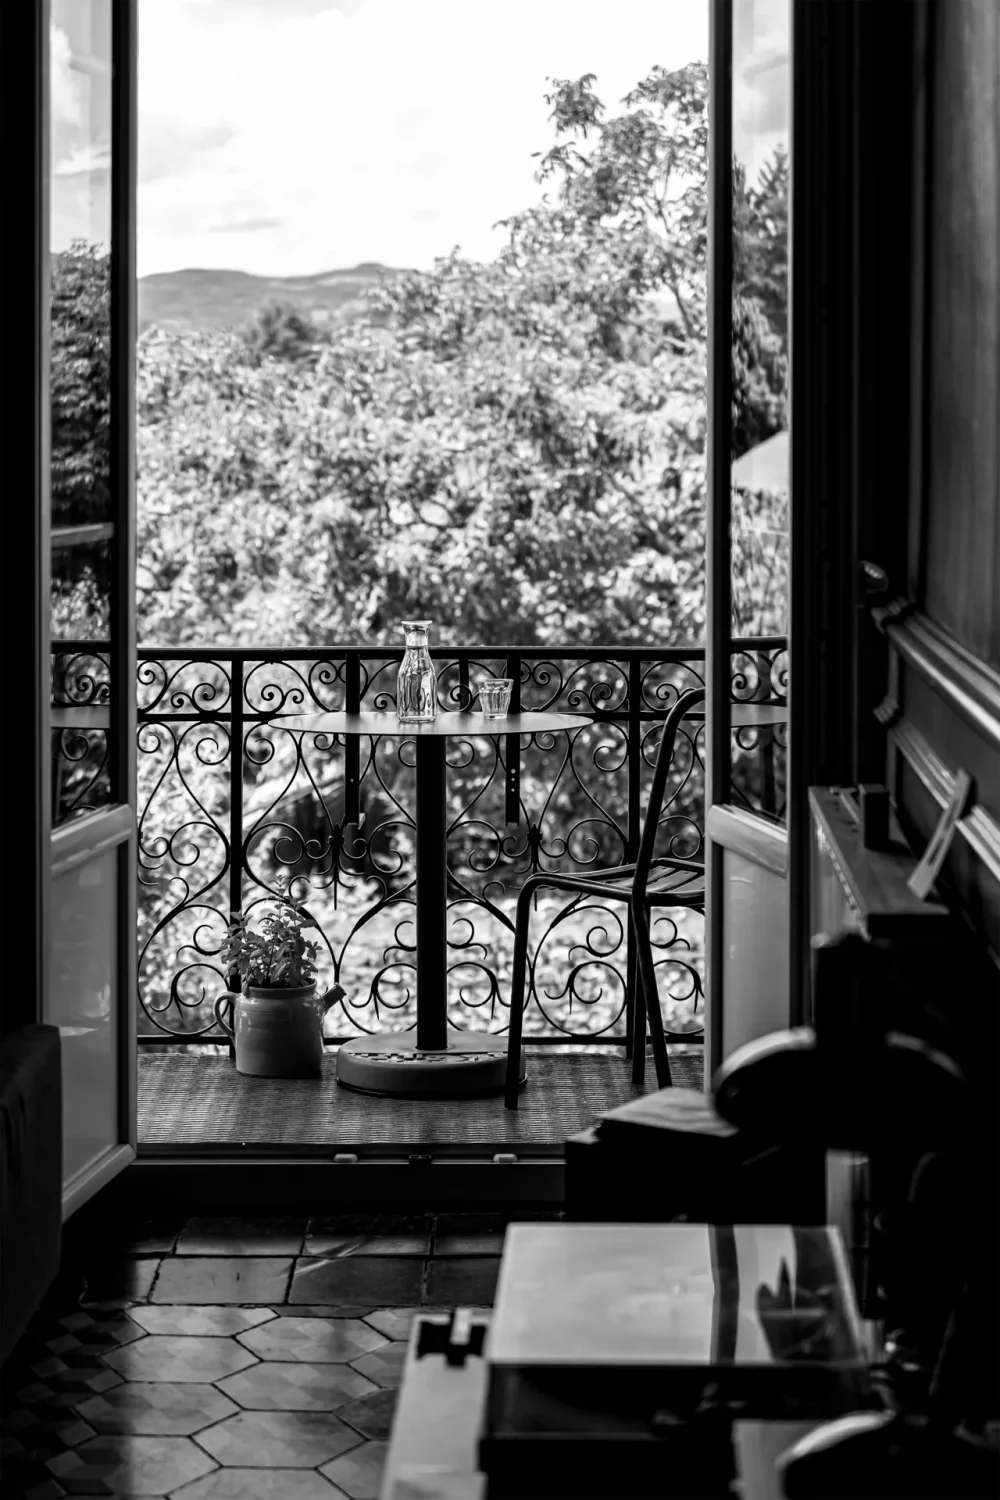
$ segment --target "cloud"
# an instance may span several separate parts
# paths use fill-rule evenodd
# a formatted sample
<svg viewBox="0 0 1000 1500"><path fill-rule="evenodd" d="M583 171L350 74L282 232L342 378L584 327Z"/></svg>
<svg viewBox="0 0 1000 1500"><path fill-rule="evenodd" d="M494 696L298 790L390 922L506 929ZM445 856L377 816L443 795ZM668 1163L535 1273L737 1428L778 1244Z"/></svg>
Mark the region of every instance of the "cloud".
<svg viewBox="0 0 1000 1500"><path fill-rule="evenodd" d="M733 14L733 71L734 75L733 136L734 152L746 165L748 182L753 183L779 143L787 146L790 128L791 99L790 88L790 14L788 0L738 0Z"/></svg>
<svg viewBox="0 0 1000 1500"><path fill-rule="evenodd" d="M64 124L74 126L79 124L81 119L81 106L71 65L71 47L68 35L53 23L50 27L50 104L53 124L57 126Z"/></svg>
<svg viewBox="0 0 1000 1500"><path fill-rule="evenodd" d="M139 35L139 274L193 265L234 267L264 274L309 273L368 260L426 266L457 243L476 259L493 254L504 237L491 226L538 199L532 155L552 139L544 98L546 78L594 71L609 109L656 63L675 67L707 54L707 0L617 0L612 18L606 0L366 0L359 5L266 0L142 0ZM228 240L223 224L271 221L270 225Z"/></svg>
<svg viewBox="0 0 1000 1500"><path fill-rule="evenodd" d="M244 233L255 232L282 227L283 221L280 217L257 216L242 219L223 221L217 224L210 224L206 226L206 231L210 233Z"/></svg>
<svg viewBox="0 0 1000 1500"><path fill-rule="evenodd" d="M170 113L148 113L144 110L139 135L138 158L138 176L140 181L150 182L160 178L183 173L189 168L204 161L206 154L227 144L238 134L236 125L221 119L201 125L190 124Z"/></svg>
<svg viewBox="0 0 1000 1500"><path fill-rule="evenodd" d="M63 11L67 25L50 24L50 86L51 246L56 253L65 250L75 238L105 247L110 239L110 145L111 103L109 75L98 70L85 71L74 63L74 36L81 12ZM107 34L90 38L98 52L110 43Z"/></svg>
<svg viewBox="0 0 1000 1500"><path fill-rule="evenodd" d="M284 15L307 16L317 16L330 11L338 11L346 17L353 16L361 10L366 0L225 0L231 10L241 9L248 12L268 10L273 14L278 3ZM218 4L218 0L194 0L195 3Z"/></svg>
<svg viewBox="0 0 1000 1500"><path fill-rule="evenodd" d="M70 149L69 153L54 164L53 170L54 176L62 178L91 176L97 173L109 173L111 165L111 145L98 143L86 143Z"/></svg>

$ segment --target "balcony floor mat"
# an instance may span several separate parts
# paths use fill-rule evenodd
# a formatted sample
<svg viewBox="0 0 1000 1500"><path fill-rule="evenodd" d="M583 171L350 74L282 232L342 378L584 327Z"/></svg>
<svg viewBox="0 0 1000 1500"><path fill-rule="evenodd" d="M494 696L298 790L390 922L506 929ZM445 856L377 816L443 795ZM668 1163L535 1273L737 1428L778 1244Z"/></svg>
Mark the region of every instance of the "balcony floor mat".
<svg viewBox="0 0 1000 1500"><path fill-rule="evenodd" d="M632 1085L630 1063L622 1056L553 1053L528 1048L529 1080L516 1111L505 1111L501 1097L460 1100L409 1100L363 1096L337 1086L334 1054L326 1055L322 1078L298 1080L248 1078L238 1074L230 1058L169 1050L140 1050L138 1064L138 1139L144 1145L238 1145L330 1147L343 1152L374 1145L412 1150L418 1147L495 1144L499 1150L508 1144L561 1146L566 1137L589 1127L598 1114L656 1087L652 1059L648 1057L646 1086ZM702 1088L703 1048L671 1047L671 1075L678 1086Z"/></svg>

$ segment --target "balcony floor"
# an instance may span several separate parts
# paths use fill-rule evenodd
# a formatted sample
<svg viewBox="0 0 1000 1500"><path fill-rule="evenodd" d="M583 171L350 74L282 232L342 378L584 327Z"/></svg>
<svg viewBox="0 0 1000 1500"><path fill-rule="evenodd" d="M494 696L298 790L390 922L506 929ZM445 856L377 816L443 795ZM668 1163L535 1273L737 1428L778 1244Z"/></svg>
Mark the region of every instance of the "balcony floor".
<svg viewBox="0 0 1000 1500"><path fill-rule="evenodd" d="M652 1058L647 1056L646 1085L631 1084L631 1065L621 1052L611 1055L577 1048L570 1052L527 1047L529 1076L517 1111L505 1111L501 1097L460 1100L413 1100L378 1098L351 1093L335 1084L335 1055L327 1054L321 1080L255 1079L238 1074L228 1055L204 1055L205 1049L140 1048L138 1075L138 1134L140 1145L156 1147L227 1146L290 1147L346 1151L372 1146L406 1149L471 1146L478 1154L486 1147L561 1147L566 1138L592 1125L597 1115L656 1087ZM703 1047L678 1045L670 1047L673 1082L678 1085L702 1088Z"/></svg>

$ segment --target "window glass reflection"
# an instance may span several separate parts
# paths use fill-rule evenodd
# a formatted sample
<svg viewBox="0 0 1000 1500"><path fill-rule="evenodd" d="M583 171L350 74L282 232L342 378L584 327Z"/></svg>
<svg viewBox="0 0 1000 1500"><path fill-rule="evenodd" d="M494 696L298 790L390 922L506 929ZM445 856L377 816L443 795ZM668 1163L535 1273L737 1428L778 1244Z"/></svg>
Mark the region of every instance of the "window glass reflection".
<svg viewBox="0 0 1000 1500"><path fill-rule="evenodd" d="M109 446L110 417L111 63L111 0L53 0L50 38L51 142L51 357L52 527L110 521Z"/></svg>
<svg viewBox="0 0 1000 1500"><path fill-rule="evenodd" d="M731 505L732 599L733 663L733 696L742 706L733 712L732 786L735 801L774 817L784 817L787 724L775 721L776 707L788 700L787 649L789 590L788 285L789 238L790 0L736 0L733 11L733 216Z"/></svg>
<svg viewBox="0 0 1000 1500"><path fill-rule="evenodd" d="M50 627L53 644L67 640L107 643L110 630L110 590L111 544L108 540L53 547Z"/></svg>
<svg viewBox="0 0 1000 1500"><path fill-rule="evenodd" d="M110 602L114 548L110 461L111 383L111 307L110 284L111 218L112 37L111 0L52 0L50 31L50 171L51 519L52 533L50 626L53 642L53 824L111 799L107 762L109 704L105 681L99 706L102 723L96 724L97 702L80 699L79 684L69 683L59 642L104 642L104 665L109 664Z"/></svg>

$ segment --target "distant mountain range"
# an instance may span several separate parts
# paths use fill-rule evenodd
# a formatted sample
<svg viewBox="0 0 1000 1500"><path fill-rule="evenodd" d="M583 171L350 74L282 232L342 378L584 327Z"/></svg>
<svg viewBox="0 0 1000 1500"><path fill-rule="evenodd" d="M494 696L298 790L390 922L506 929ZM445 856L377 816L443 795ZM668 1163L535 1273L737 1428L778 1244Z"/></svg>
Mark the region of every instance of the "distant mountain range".
<svg viewBox="0 0 1000 1500"><path fill-rule="evenodd" d="M400 272L378 263L363 263L354 267L295 277L271 277L230 270L188 269L145 276L138 280L138 322L140 331L152 324L171 329L193 329L201 331L239 327L247 323L262 305L275 301L298 306L320 318L348 319L360 310L362 293L382 276L394 277Z"/></svg>
<svg viewBox="0 0 1000 1500"><path fill-rule="evenodd" d="M138 323L140 331L154 324L163 328L204 331L245 327L261 306L273 302L299 306L319 321L349 321L363 310L363 292L383 277L391 278L403 274L401 270L370 261L348 268L295 277L260 276L227 269L187 269L141 277L138 282ZM668 290L650 295L648 304L665 323L679 323L678 303Z"/></svg>

